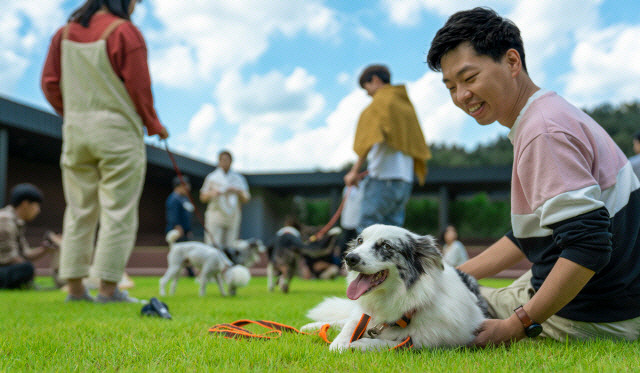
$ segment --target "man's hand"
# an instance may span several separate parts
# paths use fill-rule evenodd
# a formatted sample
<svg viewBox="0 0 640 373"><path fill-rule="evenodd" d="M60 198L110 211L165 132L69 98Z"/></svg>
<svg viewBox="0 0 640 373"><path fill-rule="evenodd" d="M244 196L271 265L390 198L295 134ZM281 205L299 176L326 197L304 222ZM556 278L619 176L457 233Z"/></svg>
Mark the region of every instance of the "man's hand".
<svg viewBox="0 0 640 373"><path fill-rule="evenodd" d="M344 181L346 186L357 186L360 180L359 174L357 171L351 170L344 176Z"/></svg>
<svg viewBox="0 0 640 373"><path fill-rule="evenodd" d="M472 341L471 346L478 347L485 347L503 344L508 346L512 343L522 339L526 337L523 326L518 317L514 315L506 320L494 319L488 319L483 322L479 330L478 330L476 338Z"/></svg>

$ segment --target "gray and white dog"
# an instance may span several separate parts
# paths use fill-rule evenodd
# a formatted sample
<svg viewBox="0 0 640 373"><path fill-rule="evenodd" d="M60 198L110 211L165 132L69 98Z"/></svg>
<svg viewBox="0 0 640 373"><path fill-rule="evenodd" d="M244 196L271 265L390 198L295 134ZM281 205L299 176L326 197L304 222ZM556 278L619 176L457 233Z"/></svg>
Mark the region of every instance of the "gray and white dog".
<svg viewBox="0 0 640 373"><path fill-rule="evenodd" d="M174 295L176 287L180 272L188 262L199 270L199 274L197 279L200 284L199 295L204 296L206 292L206 287L209 279L213 279L218 285L221 295L226 296L227 292L225 291L224 284L229 285L230 291L234 296L236 288L246 285L250 278L250 274L247 268L240 265L236 265L227 257L223 251L201 242L196 241L176 242L180 236L180 232L176 230L172 230L167 233L166 238L170 248L167 258L168 264L167 270L159 281L159 291L162 296L166 295L165 289L168 282L172 280L170 294Z"/></svg>

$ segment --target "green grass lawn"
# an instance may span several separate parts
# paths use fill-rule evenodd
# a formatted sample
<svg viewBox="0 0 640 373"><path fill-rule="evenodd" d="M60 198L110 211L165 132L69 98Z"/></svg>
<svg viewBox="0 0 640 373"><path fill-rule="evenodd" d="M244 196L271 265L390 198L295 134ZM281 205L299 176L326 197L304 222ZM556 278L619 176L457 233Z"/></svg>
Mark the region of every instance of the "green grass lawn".
<svg viewBox="0 0 640 373"><path fill-rule="evenodd" d="M277 371L326 372L339 371L364 372L479 371L484 372L543 371L597 371L612 372L640 370L640 342L631 343L602 341L563 343L543 340L525 341L508 348L501 347L485 350L471 350L467 349L377 352L349 352L340 354L329 352L327 345L315 336L288 334L273 340L230 340L207 333L210 326L240 319L263 319L281 322L298 328L309 321L305 316L306 311L328 296L344 296L346 286L342 277L334 281L322 281L294 279L289 294L266 292L266 278L256 277L234 297L221 298L214 283L209 285L207 297L199 297L193 279L181 277L176 295L160 298L168 304L173 320L140 316L141 304L112 304L64 303L65 294L59 291L0 291L0 371L176 371ZM158 277L135 277L136 286L129 291L131 295L142 298L157 296ZM484 285L501 286L508 284L505 280L482 281ZM42 286L51 285L46 277L37 281Z"/></svg>

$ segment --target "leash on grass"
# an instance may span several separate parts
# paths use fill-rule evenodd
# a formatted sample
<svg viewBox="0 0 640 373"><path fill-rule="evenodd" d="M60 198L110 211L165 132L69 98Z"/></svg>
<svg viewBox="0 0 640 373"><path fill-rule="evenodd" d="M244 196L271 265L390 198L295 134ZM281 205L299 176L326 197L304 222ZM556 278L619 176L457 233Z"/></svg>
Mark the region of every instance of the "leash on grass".
<svg viewBox="0 0 640 373"><path fill-rule="evenodd" d="M340 204L338 208L327 224L320 229L316 234L313 235L308 239L312 242L322 239L325 234L334 226L339 218L344 207L345 203L348 198L352 188L352 186L349 186L342 199ZM360 180L364 178L368 173L368 171L364 171L360 173L358 179Z"/></svg>
<svg viewBox="0 0 640 373"><path fill-rule="evenodd" d="M199 210L192 197L190 191L187 195L191 203L194 207L194 211L197 219L202 226L204 231L208 236L214 246L218 247L213 236L204 224L204 220ZM181 185L187 186L187 184L184 179L183 175L178 166L173 153L169 149L167 140L163 139L166 151L172 163L174 169L180 181Z"/></svg>
<svg viewBox="0 0 640 373"><path fill-rule="evenodd" d="M329 345L331 342L328 338L327 332L331 324L325 324L317 331L310 333L303 332L291 326L272 321L262 320L254 320L242 319L233 322L214 325L209 329L209 333L221 335L227 339L248 339L269 340L277 338L281 336L283 332L287 332L305 335L316 335ZM350 342L351 343L361 338L367 329L368 324L371 319L371 315L363 314L351 337ZM413 348L413 343L411 337L407 337L403 342L388 350L404 349ZM268 330L260 335L242 327L249 324L257 325Z"/></svg>
<svg viewBox="0 0 640 373"><path fill-rule="evenodd" d="M217 324L209 329L210 333L221 335L228 339L252 339L268 340L277 338L281 336L283 332L288 332L305 335L317 335L327 343L332 343L328 340L327 333L330 324L323 325L321 329L313 333L305 333L291 326L272 321L262 320L254 320L242 319L229 323ZM268 329L265 333L258 334L242 327L249 324L253 324Z"/></svg>

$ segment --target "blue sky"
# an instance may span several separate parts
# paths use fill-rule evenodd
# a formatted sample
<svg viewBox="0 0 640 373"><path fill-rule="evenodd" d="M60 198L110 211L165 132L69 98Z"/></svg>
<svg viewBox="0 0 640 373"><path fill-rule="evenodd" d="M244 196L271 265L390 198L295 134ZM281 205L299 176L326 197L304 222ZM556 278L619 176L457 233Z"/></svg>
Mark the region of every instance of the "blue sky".
<svg viewBox="0 0 640 373"><path fill-rule="evenodd" d="M357 84L359 72L369 63L385 63L391 68L393 83L406 83L428 143L460 144L470 149L506 133L507 129L497 124L481 127L452 105L439 73L428 70L425 59L432 37L453 12L481 5L488 6L514 21L521 28L529 72L535 84L556 91L578 106L588 108L606 102L616 104L640 99L640 49L636 45L640 37L640 2L629 0L498 0L482 2L466 0L380 0L376 1L316 0L144 0L136 9L132 20L143 32L147 43L156 109L161 121L170 132L169 146L178 153L215 164L219 150L228 149L234 154L234 169L249 173L335 170L356 158L351 148L358 115L370 100ZM40 73L52 34L83 1L77 0L1 0L3 10L0 14L0 95L51 111L39 88ZM154 138L147 138L148 143L161 144Z"/></svg>

